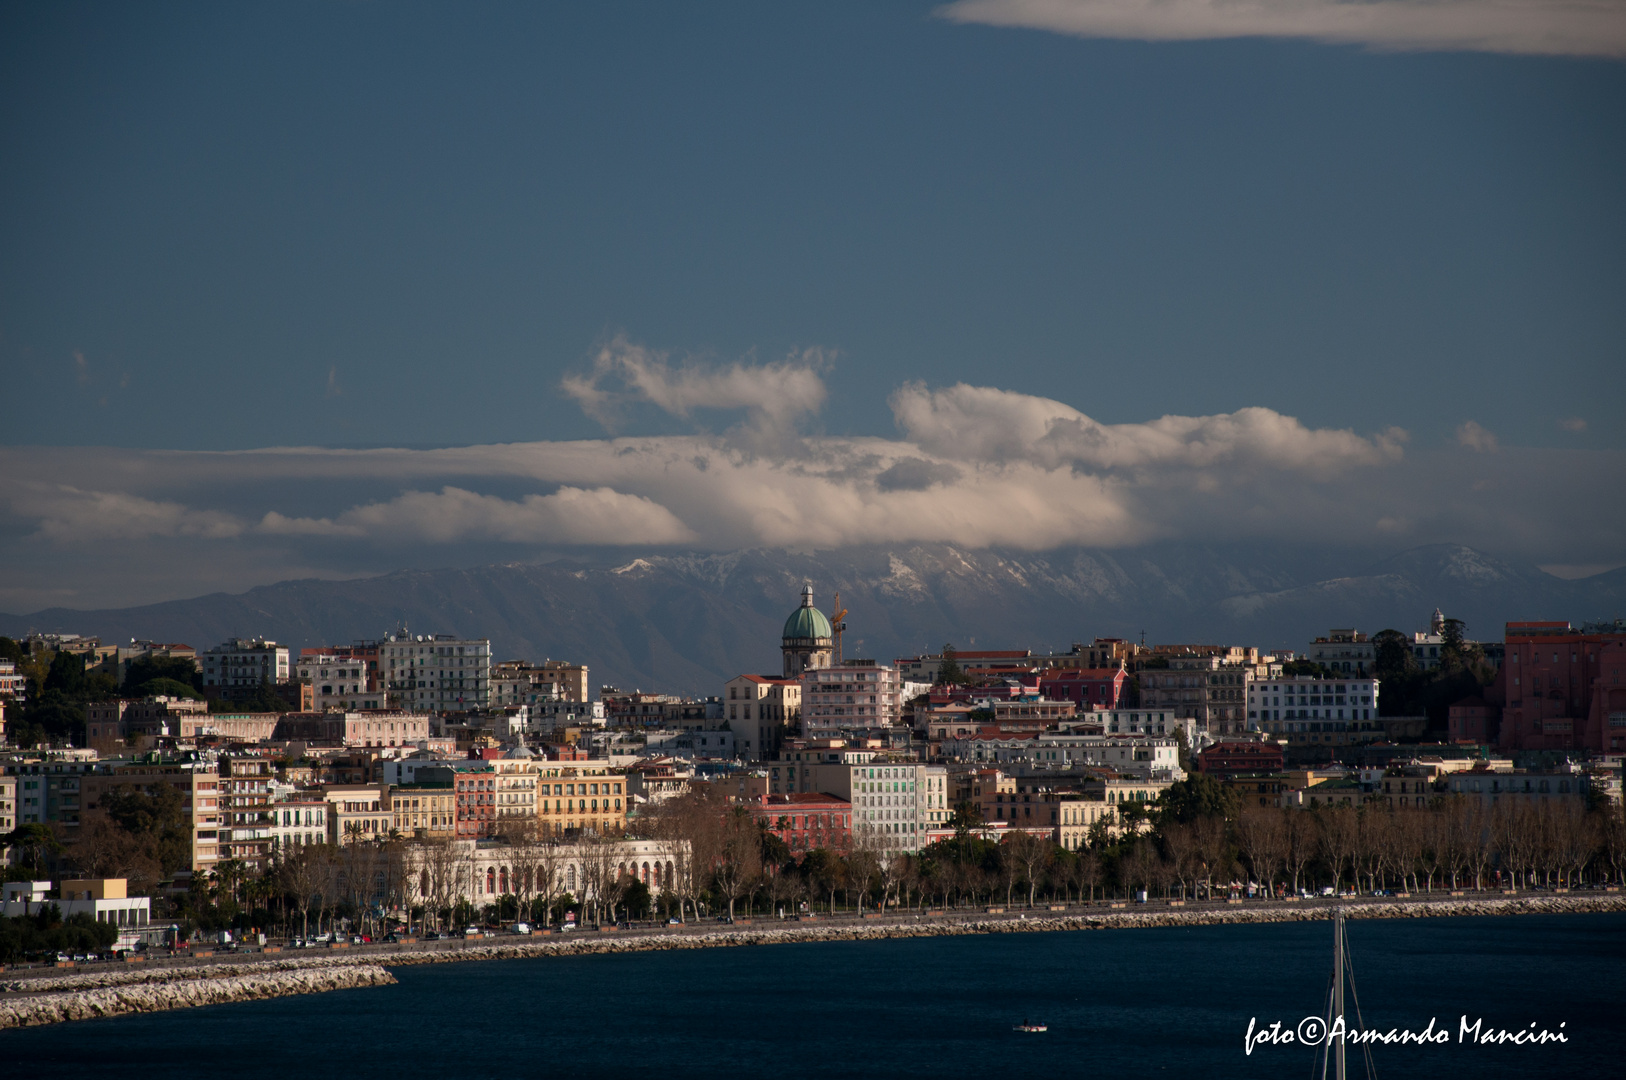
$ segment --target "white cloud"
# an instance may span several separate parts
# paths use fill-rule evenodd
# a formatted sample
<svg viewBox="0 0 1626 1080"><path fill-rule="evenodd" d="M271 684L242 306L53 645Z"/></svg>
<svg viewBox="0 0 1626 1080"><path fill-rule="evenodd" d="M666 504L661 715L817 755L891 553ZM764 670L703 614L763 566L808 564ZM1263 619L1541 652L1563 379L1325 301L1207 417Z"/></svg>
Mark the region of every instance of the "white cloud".
<svg viewBox="0 0 1626 1080"><path fill-rule="evenodd" d="M435 450L283 448L228 453L0 447L1 558L23 549L4 536L35 538L27 550L40 566L51 547L116 558L130 556L129 538L151 538L138 558L173 549L171 575L182 576L199 546L236 550L272 564L347 573L398 566L405 546L436 560L492 558L494 545L524 545L524 553L584 547L678 545L712 551L754 547L826 548L923 542L1045 550L1068 546L1122 548L1161 538L1351 545L1457 541L1550 563L1591 564L1626 557L1626 503L1621 486L1626 457L1618 452L1502 447L1491 471L1485 458L1451 449L1406 452L1403 433L1317 429L1263 407L1204 417L1165 416L1139 423L1102 424L1064 402L987 387L907 385L892 396L899 438L809 437L771 451L727 435L700 434L459 447ZM678 412L697 397L670 369L649 391ZM1489 431L1464 424L1464 441L1480 450L1496 445ZM761 386L748 371L738 384Z"/></svg>
<svg viewBox="0 0 1626 1080"><path fill-rule="evenodd" d="M1587 431L1588 424L1585 418L1573 417L1571 418L1563 418L1558 421L1559 428L1565 431L1578 433Z"/></svg>
<svg viewBox="0 0 1626 1080"><path fill-rule="evenodd" d="M1026 460L1048 468L1064 466L1101 471L1259 467L1324 474L1400 461L1406 433L1392 428L1369 440L1347 430L1307 429L1298 420L1258 406L1208 417L1167 416L1139 424L1104 425L1058 401L991 388L958 385L935 392L916 382L899 389L890 400L897 423L913 442L944 457L1001 461Z"/></svg>
<svg viewBox="0 0 1626 1080"><path fill-rule="evenodd" d="M638 400L650 403L672 415L688 419L696 410L748 410L753 428L791 429L802 417L819 412L828 396L820 372L828 366L828 358L821 350L809 349L780 362L758 365L734 364L718 367L691 363L673 368L666 353L651 351L619 336L598 351L589 374L564 378L561 388L591 416L613 431L618 425L627 404Z"/></svg>
<svg viewBox="0 0 1626 1080"><path fill-rule="evenodd" d="M1044 30L1081 37L1163 41L1257 37L1283 37L1402 50L1440 50L1619 58L1626 55L1626 3L1621 0L960 0L937 9L940 16L958 22Z"/></svg>
<svg viewBox="0 0 1626 1080"><path fill-rule="evenodd" d="M371 538L378 541L448 543L471 540L573 545L675 544L695 541L696 535L664 507L647 498L625 494L603 487L590 490L566 486L549 495L531 494L515 502L447 485L440 492L409 491L393 500L354 507L334 519L289 518L271 511L261 522L261 531L272 534Z"/></svg>
<svg viewBox="0 0 1626 1080"><path fill-rule="evenodd" d="M1469 449L1482 453L1495 453L1499 448L1499 442L1495 434L1476 422L1470 420L1460 424L1456 430L1456 437L1459 444Z"/></svg>
<svg viewBox="0 0 1626 1080"><path fill-rule="evenodd" d="M233 515L217 511L194 510L175 502L154 500L127 493L86 490L67 485L26 483L15 486L7 499L14 514L37 521L37 537L63 543L77 544L111 540L135 540L153 537L197 537L207 539L225 539L241 536L245 525Z"/></svg>

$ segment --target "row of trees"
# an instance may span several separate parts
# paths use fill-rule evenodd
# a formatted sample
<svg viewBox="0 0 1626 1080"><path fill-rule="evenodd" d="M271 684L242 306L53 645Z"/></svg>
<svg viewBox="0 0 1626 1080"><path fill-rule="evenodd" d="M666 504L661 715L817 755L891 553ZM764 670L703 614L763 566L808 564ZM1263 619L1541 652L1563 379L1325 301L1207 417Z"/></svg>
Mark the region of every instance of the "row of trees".
<svg viewBox="0 0 1626 1080"><path fill-rule="evenodd" d="M1263 896L1292 895L1309 888L1387 890L1484 889L1493 884L1554 887L1626 882L1626 827L1618 808L1565 801L1505 800L1493 806L1466 797L1446 800L1431 808L1390 809L1382 803L1307 809L1252 808L1241 812L1222 786L1197 775L1169 789L1146 813L1140 829L1120 832L1101 822L1078 852L1026 833L1011 832L998 844L976 835L974 816L961 810L958 835L913 855L890 853L875 835L857 834L846 850L817 849L795 857L777 837L755 824L744 810L705 796L690 795L663 805L655 819L657 834L686 842L697 872L675 903L698 912L708 905L732 917L766 902L769 910L803 902L814 908L944 906L1093 899L1099 894L1130 895L1140 890L1173 898L1210 898L1252 885Z"/></svg>

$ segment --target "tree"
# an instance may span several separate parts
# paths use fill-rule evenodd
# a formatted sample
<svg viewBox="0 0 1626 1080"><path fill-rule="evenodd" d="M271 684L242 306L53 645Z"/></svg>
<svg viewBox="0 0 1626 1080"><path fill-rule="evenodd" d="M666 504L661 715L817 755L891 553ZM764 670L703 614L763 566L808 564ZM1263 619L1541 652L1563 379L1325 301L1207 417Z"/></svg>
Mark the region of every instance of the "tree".
<svg viewBox="0 0 1626 1080"><path fill-rule="evenodd" d="M1371 638L1374 648L1374 674L1381 680L1389 680L1403 677L1415 671L1416 667L1408 637L1396 629L1389 628L1377 632Z"/></svg>
<svg viewBox="0 0 1626 1080"><path fill-rule="evenodd" d="M945 644L942 651L938 675L936 682L943 685L965 684L968 680L957 662L957 652L952 644Z"/></svg>
<svg viewBox="0 0 1626 1080"><path fill-rule="evenodd" d="M1353 880L1359 837L1359 828L1356 811L1351 805L1329 806L1321 816L1321 836L1322 850L1333 871L1335 888L1341 884L1343 865L1349 863Z"/></svg>
<svg viewBox="0 0 1626 1080"><path fill-rule="evenodd" d="M1051 855L1052 846L1048 841L1021 830L1016 830L1008 834L1001 846L1002 861L1008 859L1028 887L1028 905L1030 909L1034 904L1038 882Z"/></svg>
<svg viewBox="0 0 1626 1080"><path fill-rule="evenodd" d="M762 871L760 833L743 808L735 808L728 815L721 854L713 875L719 893L727 900L729 921L733 922L737 900L752 889Z"/></svg>
<svg viewBox="0 0 1626 1080"><path fill-rule="evenodd" d="M1173 784L1162 793L1153 805L1154 819L1160 828L1173 823L1190 823L1202 818L1216 816L1226 820L1235 816L1238 804L1236 796L1212 777L1202 773L1192 773L1187 779Z"/></svg>
<svg viewBox="0 0 1626 1080"><path fill-rule="evenodd" d="M1291 875L1293 895L1297 895L1301 889L1302 877L1305 869L1317 854L1320 841L1320 836L1314 816L1306 811L1291 807L1281 809L1283 828L1285 869Z"/></svg>
<svg viewBox="0 0 1626 1080"><path fill-rule="evenodd" d="M1280 810L1256 808L1241 813L1236 824L1236 833L1242 852L1248 863L1253 879L1259 883L1267 897L1274 893L1272 887L1277 868L1283 863L1287 842Z"/></svg>
<svg viewBox="0 0 1626 1080"><path fill-rule="evenodd" d="M48 691L54 690L71 697L83 693L86 686L85 664L83 655L58 650L51 661L45 681L44 689Z"/></svg>
<svg viewBox="0 0 1626 1080"><path fill-rule="evenodd" d="M200 685L200 675L196 663L191 659L176 657L144 656L130 661L126 668L121 692L125 697L149 696L154 692L147 688L147 684L160 680L176 683L188 688L189 696L198 697L196 690Z"/></svg>
<svg viewBox="0 0 1626 1080"><path fill-rule="evenodd" d="M29 823L20 826L5 836L5 846L15 849L15 865L18 872L23 874L26 879L37 879L50 876L47 857L62 854L64 847L51 825L42 823Z"/></svg>
<svg viewBox="0 0 1626 1080"><path fill-rule="evenodd" d="M1084 851L1078 852L1078 882L1089 890L1089 903L1096 901L1096 886L1101 885L1101 856L1087 847Z"/></svg>
<svg viewBox="0 0 1626 1080"><path fill-rule="evenodd" d="M99 805L108 818L120 828L151 845L151 853L164 877L170 877L191 864L192 831L184 798L175 786L160 781L144 789L135 785L119 785L102 796Z"/></svg>

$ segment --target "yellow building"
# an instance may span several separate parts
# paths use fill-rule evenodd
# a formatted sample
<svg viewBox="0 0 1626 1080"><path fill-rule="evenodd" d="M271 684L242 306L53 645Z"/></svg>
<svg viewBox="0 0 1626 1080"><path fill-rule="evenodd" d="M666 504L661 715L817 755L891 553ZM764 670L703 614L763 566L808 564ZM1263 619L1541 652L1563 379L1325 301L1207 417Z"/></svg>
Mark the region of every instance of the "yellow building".
<svg viewBox="0 0 1626 1080"><path fill-rule="evenodd" d="M455 790L450 782L404 785L393 787L388 794L388 807L393 819L393 828L402 835L425 839L452 839L455 835Z"/></svg>
<svg viewBox="0 0 1626 1080"><path fill-rule="evenodd" d="M626 780L624 774L611 770L608 766L589 763L544 762L539 763L537 798L537 817L546 835L561 835L572 830L594 830L601 834L615 835L624 830L626 814Z"/></svg>

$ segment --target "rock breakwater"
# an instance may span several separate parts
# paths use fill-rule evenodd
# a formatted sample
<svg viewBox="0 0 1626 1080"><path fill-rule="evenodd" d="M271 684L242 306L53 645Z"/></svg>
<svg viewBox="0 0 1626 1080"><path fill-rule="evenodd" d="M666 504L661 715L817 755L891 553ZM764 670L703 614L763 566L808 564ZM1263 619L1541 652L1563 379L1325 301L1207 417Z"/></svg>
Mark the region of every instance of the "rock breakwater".
<svg viewBox="0 0 1626 1080"><path fill-rule="evenodd" d="M0 1000L0 1029L254 1000L343 989L395 984L396 980L390 972L375 962L322 965L279 970L259 970L238 974L188 972L190 978L153 978L157 972L138 982L31 993Z"/></svg>

